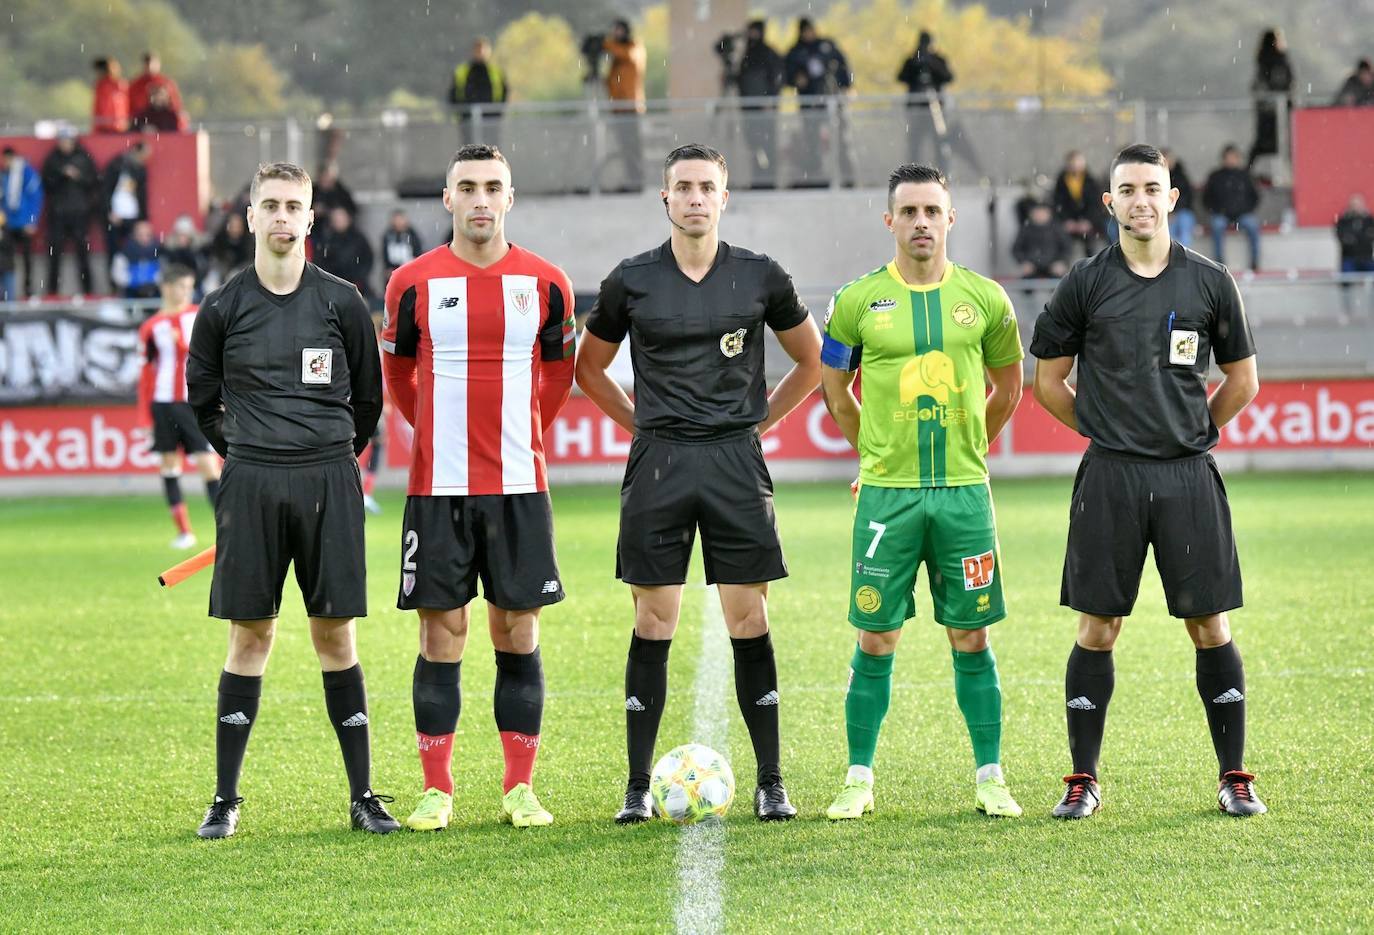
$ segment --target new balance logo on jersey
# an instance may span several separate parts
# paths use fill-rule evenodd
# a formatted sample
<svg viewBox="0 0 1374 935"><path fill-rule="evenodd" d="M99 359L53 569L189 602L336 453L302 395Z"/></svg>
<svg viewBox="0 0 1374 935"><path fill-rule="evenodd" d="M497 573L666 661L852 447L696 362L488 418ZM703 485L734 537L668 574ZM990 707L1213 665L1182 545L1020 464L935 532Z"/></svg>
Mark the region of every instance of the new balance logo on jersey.
<svg viewBox="0 0 1374 935"><path fill-rule="evenodd" d="M361 712L357 712L342 722L342 726L349 727L359 727L367 725L369 722L365 713Z"/></svg>
<svg viewBox="0 0 1374 935"><path fill-rule="evenodd" d="M1243 693L1233 687L1213 699L1213 703L1224 704L1243 701L1245 697Z"/></svg>
<svg viewBox="0 0 1374 935"><path fill-rule="evenodd" d="M448 309L456 307L459 303L459 298L455 296L441 298L437 305L438 309Z"/></svg>
<svg viewBox="0 0 1374 935"><path fill-rule="evenodd" d="M777 690L771 690L755 702L756 706L775 706L779 704L779 696Z"/></svg>
<svg viewBox="0 0 1374 935"><path fill-rule="evenodd" d="M552 579L544 582L540 593L547 594L552 594L557 593L559 587L559 583L557 579Z"/></svg>
<svg viewBox="0 0 1374 935"><path fill-rule="evenodd" d="M241 711L233 713L225 715L219 718L220 722L234 726L248 726L251 720Z"/></svg>
<svg viewBox="0 0 1374 935"><path fill-rule="evenodd" d="M1084 696L1078 696L1068 701L1067 706L1072 709L1088 711L1089 710L1096 710L1097 706Z"/></svg>
<svg viewBox="0 0 1374 935"><path fill-rule="evenodd" d="M645 710L645 707L636 696L632 696L626 699L625 707L626 711L641 712Z"/></svg>

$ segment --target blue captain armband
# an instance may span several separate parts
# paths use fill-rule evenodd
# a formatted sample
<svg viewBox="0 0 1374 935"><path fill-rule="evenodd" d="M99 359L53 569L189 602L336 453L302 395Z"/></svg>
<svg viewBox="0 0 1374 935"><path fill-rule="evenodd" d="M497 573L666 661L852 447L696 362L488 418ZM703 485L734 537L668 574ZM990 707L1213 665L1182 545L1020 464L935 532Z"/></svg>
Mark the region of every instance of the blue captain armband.
<svg viewBox="0 0 1374 935"><path fill-rule="evenodd" d="M826 366L847 371L857 370L860 365L862 353L862 345L855 347L851 347L841 342L828 334L824 334L820 361Z"/></svg>

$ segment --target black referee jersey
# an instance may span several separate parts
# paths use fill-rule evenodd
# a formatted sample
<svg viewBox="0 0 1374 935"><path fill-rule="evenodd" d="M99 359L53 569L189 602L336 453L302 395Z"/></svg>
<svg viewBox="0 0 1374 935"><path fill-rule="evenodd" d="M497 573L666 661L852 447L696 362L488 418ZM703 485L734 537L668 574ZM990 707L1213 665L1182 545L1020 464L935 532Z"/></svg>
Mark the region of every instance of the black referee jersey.
<svg viewBox="0 0 1374 935"><path fill-rule="evenodd" d="M754 427L768 417L763 325L782 332L803 323L809 315L785 269L767 256L721 242L712 268L698 284L679 269L669 241L643 254L623 260L603 282L585 327L604 341L619 343L629 335L635 382L635 430L691 441Z"/></svg>
<svg viewBox="0 0 1374 935"><path fill-rule="evenodd" d="M382 411L382 389L379 354L371 314L355 286L307 262L298 288L290 295L277 295L264 288L251 265L204 298L193 330L186 371L189 401L207 438L221 455L288 455L338 450L342 456L359 453L367 445Z"/></svg>
<svg viewBox="0 0 1374 935"><path fill-rule="evenodd" d="M1079 261L1061 281L1036 323L1030 353L1041 360L1077 356L1076 415L1079 431L1102 449L1143 457L1169 459L1207 452L1220 438L1207 404L1207 378L1211 359L1222 365L1254 356L1255 347L1236 283L1225 267L1174 242L1166 269L1154 279L1141 276L1129 269L1119 244L1111 245L1090 258Z"/></svg>

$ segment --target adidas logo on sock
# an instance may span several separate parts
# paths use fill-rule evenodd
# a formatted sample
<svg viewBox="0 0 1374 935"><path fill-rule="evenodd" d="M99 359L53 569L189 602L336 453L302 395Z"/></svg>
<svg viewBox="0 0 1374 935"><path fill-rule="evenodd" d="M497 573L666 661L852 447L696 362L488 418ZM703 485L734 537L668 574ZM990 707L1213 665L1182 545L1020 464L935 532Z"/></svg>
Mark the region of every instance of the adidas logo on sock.
<svg viewBox="0 0 1374 935"><path fill-rule="evenodd" d="M248 726L251 720L241 711L219 717L220 722L234 726Z"/></svg>
<svg viewBox="0 0 1374 935"><path fill-rule="evenodd" d="M625 709L628 711L640 712L645 710L645 706L641 703L637 697L631 696L625 700Z"/></svg>
<svg viewBox="0 0 1374 935"><path fill-rule="evenodd" d="M366 726L369 722L365 713L361 712L357 712L342 722L342 726L349 727L355 727Z"/></svg>
<svg viewBox="0 0 1374 935"><path fill-rule="evenodd" d="M1233 687L1213 699L1213 703L1222 704L1238 702L1244 700L1245 696L1237 689Z"/></svg>
<svg viewBox="0 0 1374 935"><path fill-rule="evenodd" d="M1081 710L1095 710L1097 706L1084 696L1077 696L1067 702L1067 706L1072 709Z"/></svg>
<svg viewBox="0 0 1374 935"><path fill-rule="evenodd" d="M756 706L775 706L779 704L779 696L777 690L771 690L755 702Z"/></svg>

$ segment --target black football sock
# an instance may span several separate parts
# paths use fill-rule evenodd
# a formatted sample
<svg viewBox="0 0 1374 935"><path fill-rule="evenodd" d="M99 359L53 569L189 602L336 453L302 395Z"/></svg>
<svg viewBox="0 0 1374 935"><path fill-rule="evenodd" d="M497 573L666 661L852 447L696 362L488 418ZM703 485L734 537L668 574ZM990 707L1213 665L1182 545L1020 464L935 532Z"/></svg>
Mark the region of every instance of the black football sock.
<svg viewBox="0 0 1374 935"><path fill-rule="evenodd" d="M1114 689L1114 665L1111 651L1092 651L1075 644L1069 658L1066 670L1065 689L1069 743L1074 773L1085 773L1096 777L1108 706Z"/></svg>
<svg viewBox="0 0 1374 935"><path fill-rule="evenodd" d="M183 502L183 497L180 482L180 474L162 476L165 500L170 508L174 508L178 505Z"/></svg>
<svg viewBox="0 0 1374 935"><path fill-rule="evenodd" d="M422 655L417 655L412 684L412 697L416 732L433 737L441 737L455 732L461 709L461 661L449 663L425 660Z"/></svg>
<svg viewBox="0 0 1374 935"><path fill-rule="evenodd" d="M779 699L775 657L770 635L766 633L756 638L731 639L734 657L736 697L755 752L757 770L757 783L780 781Z"/></svg>
<svg viewBox="0 0 1374 935"><path fill-rule="evenodd" d="M625 674L625 701L629 771L629 785L646 788L649 784L654 746L666 699L667 685L667 664L671 640L647 640L634 633L632 637Z"/></svg>
<svg viewBox="0 0 1374 935"><path fill-rule="evenodd" d="M1242 659L1233 641L1220 646L1196 651L1196 675L1197 687L1205 708L1209 727L1219 765L1219 775L1230 771L1243 769L1246 715L1245 708L1245 683Z"/></svg>
<svg viewBox="0 0 1374 935"><path fill-rule="evenodd" d="M205 483L205 492L210 505L213 509L219 492L220 484L220 480L207 480Z"/></svg>
<svg viewBox="0 0 1374 935"><path fill-rule="evenodd" d="M496 675L493 701L495 721L499 732L516 732L536 738L540 733L545 694L544 679L540 652L537 646L530 655L495 651Z"/></svg>
<svg viewBox="0 0 1374 935"><path fill-rule="evenodd" d="M348 779L351 799L357 802L370 788L370 749L365 682L360 663L348 669L322 672L327 712L337 734Z"/></svg>
<svg viewBox="0 0 1374 935"><path fill-rule="evenodd" d="M228 800L237 796L237 785L252 725L256 720L261 696L262 676L245 676L222 671L219 682L217 712L218 721L216 730L217 798Z"/></svg>

